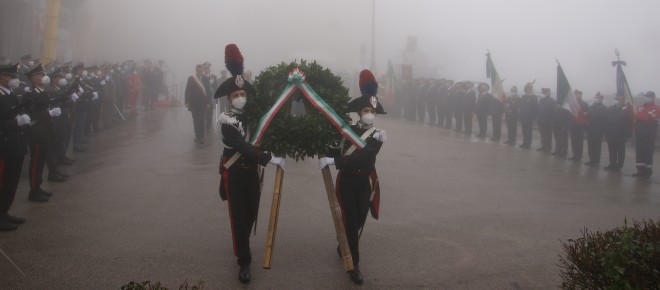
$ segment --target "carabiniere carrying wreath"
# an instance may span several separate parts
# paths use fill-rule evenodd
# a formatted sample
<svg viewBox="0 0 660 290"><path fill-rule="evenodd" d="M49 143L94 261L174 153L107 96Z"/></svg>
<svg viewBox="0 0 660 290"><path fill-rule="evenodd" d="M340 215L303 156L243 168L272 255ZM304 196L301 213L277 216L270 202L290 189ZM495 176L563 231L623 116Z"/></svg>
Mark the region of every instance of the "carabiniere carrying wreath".
<svg viewBox="0 0 660 290"><path fill-rule="evenodd" d="M325 154L327 145L335 145L341 135L326 117L314 107L308 101L298 89L280 110L272 121L260 143L258 148L271 152L277 156L286 156L298 160ZM304 60L299 63L292 62L288 64L284 63L265 69L256 79L254 86L256 93L255 97L247 99L247 106L253 114L248 115L247 122L252 135L257 127L261 117L271 108L288 83L289 74L293 69L297 68L304 73L306 81L318 94L347 124L351 118L347 115L348 89L344 87L340 78L327 69L315 62L309 63ZM302 101L305 107L306 114L293 115L291 111L292 101Z"/></svg>

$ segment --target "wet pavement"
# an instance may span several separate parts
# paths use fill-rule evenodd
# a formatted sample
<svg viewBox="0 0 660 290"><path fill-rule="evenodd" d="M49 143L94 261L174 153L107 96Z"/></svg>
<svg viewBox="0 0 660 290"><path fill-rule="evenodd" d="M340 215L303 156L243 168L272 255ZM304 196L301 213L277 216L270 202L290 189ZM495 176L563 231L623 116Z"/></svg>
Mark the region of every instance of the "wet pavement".
<svg viewBox="0 0 660 290"><path fill-rule="evenodd" d="M382 148L377 164L382 188L381 219L368 219L361 241L361 268L366 280L363 286L354 286L343 271L336 250L333 224L317 160L289 161L285 177L272 269L265 270L260 267L263 257L275 168L267 167L256 236L252 237L252 282L248 287L239 283L232 249L227 204L219 199L217 166L220 146L214 132L202 145L195 144L190 113L180 108L158 108L91 138L89 151L73 155L77 163L62 169L73 176L67 182L45 184L55 194L48 203L38 204L27 201L27 179L23 177L11 213L28 219L16 232L0 233L0 249L12 259L24 275L0 255L0 289L117 289L130 281L159 281L175 290L184 281L205 281L207 289L554 289L560 284L558 261L562 241L580 236L581 229L606 230L623 224L624 219L660 218L660 184L657 174L651 182L633 179L634 152L629 149L623 173L615 173L556 158L551 155L468 137L443 129L398 119L379 118L376 125L387 130L389 139ZM602 160L607 160L605 145Z"/></svg>

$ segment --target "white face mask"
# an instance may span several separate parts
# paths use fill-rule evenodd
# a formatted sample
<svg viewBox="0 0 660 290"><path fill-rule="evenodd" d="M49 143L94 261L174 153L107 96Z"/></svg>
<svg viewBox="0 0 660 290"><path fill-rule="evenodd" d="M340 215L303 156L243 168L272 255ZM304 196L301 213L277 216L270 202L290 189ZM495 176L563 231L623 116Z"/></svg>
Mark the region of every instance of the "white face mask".
<svg viewBox="0 0 660 290"><path fill-rule="evenodd" d="M86 70L82 72L82 76L85 77L89 76L88 75L88 70L87 72Z"/></svg>
<svg viewBox="0 0 660 290"><path fill-rule="evenodd" d="M34 61L29 61L28 64L29 67L35 66L33 65L35 64Z"/></svg>
<svg viewBox="0 0 660 290"><path fill-rule="evenodd" d="M360 121L364 124L367 125L371 125L375 119L375 114L369 113L365 113L367 114L362 114L361 117Z"/></svg>
<svg viewBox="0 0 660 290"><path fill-rule="evenodd" d="M58 80L58 85L61 87L63 87L67 85L67 80L66 78L62 78Z"/></svg>
<svg viewBox="0 0 660 290"><path fill-rule="evenodd" d="M246 97L244 96L239 96L241 97L234 98L231 103L233 107L239 110L242 110L244 107L246 103Z"/></svg>
<svg viewBox="0 0 660 290"><path fill-rule="evenodd" d="M20 80L17 78L12 78L8 83L8 87L11 89L15 89L19 87L20 85Z"/></svg>
<svg viewBox="0 0 660 290"><path fill-rule="evenodd" d="M50 77L48 76L44 76L43 78L42 76L41 83L42 85L46 86L50 84Z"/></svg>
<svg viewBox="0 0 660 290"><path fill-rule="evenodd" d="M74 76L70 73L67 73L65 76L65 77L67 80L71 80L73 77Z"/></svg>

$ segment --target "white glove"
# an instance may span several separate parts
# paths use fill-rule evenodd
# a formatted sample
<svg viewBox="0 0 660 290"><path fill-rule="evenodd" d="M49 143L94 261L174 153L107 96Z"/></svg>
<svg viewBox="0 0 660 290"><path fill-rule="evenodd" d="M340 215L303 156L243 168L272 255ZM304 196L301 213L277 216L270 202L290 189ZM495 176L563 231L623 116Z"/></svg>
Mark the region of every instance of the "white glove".
<svg viewBox="0 0 660 290"><path fill-rule="evenodd" d="M106 81L104 80L103 80L99 83L103 86L106 85Z"/></svg>
<svg viewBox="0 0 660 290"><path fill-rule="evenodd" d="M93 100L97 100L99 98L98 93L99 92L93 92Z"/></svg>
<svg viewBox="0 0 660 290"><path fill-rule="evenodd" d="M84 93L84 89L81 87L79 87L79 94L83 94Z"/></svg>
<svg viewBox="0 0 660 290"><path fill-rule="evenodd" d="M28 114L23 114L21 115L16 116L16 119L19 127L20 126L29 125L31 120Z"/></svg>
<svg viewBox="0 0 660 290"><path fill-rule="evenodd" d="M73 102L75 102L79 99L79 95L76 93L72 93L70 97Z"/></svg>
<svg viewBox="0 0 660 290"><path fill-rule="evenodd" d="M61 115L61 110L58 106L57 108L52 108L54 109L49 110L49 113L51 117L57 117Z"/></svg>
<svg viewBox="0 0 660 290"><path fill-rule="evenodd" d="M277 157L273 156L269 162L271 164L276 165L280 167L284 170L286 170L286 161L285 159L281 157Z"/></svg>
<svg viewBox="0 0 660 290"><path fill-rule="evenodd" d="M31 88L29 87L25 87L24 90L26 93L31 92Z"/></svg>
<svg viewBox="0 0 660 290"><path fill-rule="evenodd" d="M335 163L335 162L334 158L326 157L323 157L319 158L319 167L320 169L324 169L326 166L330 165L334 165Z"/></svg>
<svg viewBox="0 0 660 290"><path fill-rule="evenodd" d="M106 76L105 79L107 81L109 81L110 80L110 76Z"/></svg>
<svg viewBox="0 0 660 290"><path fill-rule="evenodd" d="M379 130L376 130L372 137L377 140L381 142L383 142L387 141L387 135L385 130L377 129Z"/></svg>

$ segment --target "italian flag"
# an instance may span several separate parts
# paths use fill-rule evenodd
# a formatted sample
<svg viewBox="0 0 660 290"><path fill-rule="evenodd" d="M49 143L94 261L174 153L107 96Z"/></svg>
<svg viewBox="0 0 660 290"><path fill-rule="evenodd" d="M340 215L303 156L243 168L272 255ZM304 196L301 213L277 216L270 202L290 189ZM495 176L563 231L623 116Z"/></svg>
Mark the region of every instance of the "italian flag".
<svg viewBox="0 0 660 290"><path fill-rule="evenodd" d="M492 93L494 97L498 99L501 103L505 103L506 97L505 91L503 87L502 82L494 66L493 62L489 52L487 55L487 61L486 65L487 71L487 77L491 79L491 83Z"/></svg>
<svg viewBox="0 0 660 290"><path fill-rule="evenodd" d="M582 109L577 100L574 93L560 64L558 62L557 71L557 100L560 106L568 110L574 117L578 117L581 113Z"/></svg>

